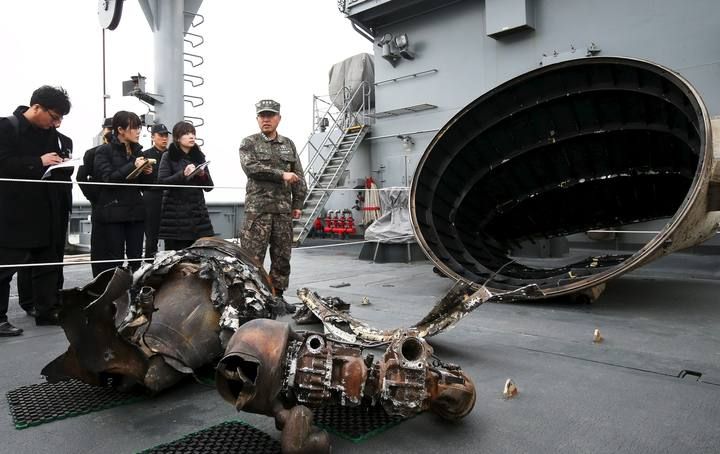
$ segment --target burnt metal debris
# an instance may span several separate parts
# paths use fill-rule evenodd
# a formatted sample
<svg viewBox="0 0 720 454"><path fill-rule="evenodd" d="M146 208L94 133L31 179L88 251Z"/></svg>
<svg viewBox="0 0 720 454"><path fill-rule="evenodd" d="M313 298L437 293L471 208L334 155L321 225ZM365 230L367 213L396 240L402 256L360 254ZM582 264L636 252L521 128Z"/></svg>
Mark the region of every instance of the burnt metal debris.
<svg viewBox="0 0 720 454"><path fill-rule="evenodd" d="M432 347L414 330L397 331L379 361L361 345L335 340L321 333L293 331L288 324L272 320L256 319L241 326L229 341L227 349L216 370L216 386L223 398L240 410L274 417L281 434L281 445L284 453L330 452L329 435L314 425L312 408L334 405L353 407L381 405L388 414L406 417L428 410L448 420L456 420L464 417L473 409L476 397L473 381L458 366L441 362L434 356Z"/></svg>
<svg viewBox="0 0 720 454"><path fill-rule="evenodd" d="M293 316L293 318L298 325L319 324L321 321L308 305L304 304L299 307ZM338 297L326 297L321 298L323 306L328 307L334 310L342 313L349 314L350 308L350 304Z"/></svg>
<svg viewBox="0 0 720 454"><path fill-rule="evenodd" d="M410 213L417 242L443 275L488 287L493 294L535 284L541 290L528 298L539 299L566 295L592 288L668 254L698 244L715 235L720 219L718 189L720 167L714 157L713 137L718 133L718 120L712 119L697 90L678 73L652 62L622 57L595 57L568 60L527 72L494 88L464 107L438 132L420 158L411 187ZM659 233L632 252L590 255L578 250L568 256L561 252L547 259L524 259L522 250L538 246L567 245L573 235L595 230L611 230L657 219L667 220Z"/></svg>
<svg viewBox="0 0 720 454"><path fill-rule="evenodd" d="M159 253L152 264L145 265L133 275L121 268L106 271L84 287L64 290L61 314L61 324L70 343L69 350L44 367L41 373L51 381L74 378L96 385L109 384L124 389L139 385L155 392L171 386L200 367L211 364L221 357L230 338L236 329L249 320L260 318L273 318L286 313L285 301L273 295L269 278L262 268L237 245L218 239L202 238L186 249Z"/></svg>
<svg viewBox="0 0 720 454"><path fill-rule="evenodd" d="M401 332L412 329L419 338L430 337L451 328L467 315L485 302L507 302L523 300L536 296L540 291L536 285L530 285L508 292L494 293L484 286L476 290L472 283L459 281L449 291L431 310L422 320L408 328L400 328L389 330L378 330L351 316L346 308L339 308L334 298L322 297L306 288L299 289L296 293L304 305L324 326L326 332L333 337L345 342L358 343L368 347L388 344ZM303 308L298 313L306 313Z"/></svg>
<svg viewBox="0 0 720 454"><path fill-rule="evenodd" d="M285 453L330 452L329 434L313 424L313 408L330 406L381 408L389 415L406 418L427 410L449 420L461 419L473 409L476 397L473 381L456 365L443 363L434 356L432 347L423 338L446 329L494 294L481 290L474 293L468 284L459 284L422 321L411 328L388 331L373 330L349 317L349 305L338 298L322 298L302 288L298 293L306 308L298 317L312 323L317 318L331 328L328 335L310 332L294 332L287 324L272 320L287 313L286 301L273 295L270 279L261 267L236 244L205 238L182 250L157 254L156 259L133 274L122 268L106 271L84 287L64 290L61 323L70 344L68 351L44 367L42 372L51 382L68 379L125 390L139 387L155 393L172 386L201 367L217 363L216 384L221 395L239 410L270 415L282 431L281 444ZM387 343L384 353L367 350Z"/></svg>

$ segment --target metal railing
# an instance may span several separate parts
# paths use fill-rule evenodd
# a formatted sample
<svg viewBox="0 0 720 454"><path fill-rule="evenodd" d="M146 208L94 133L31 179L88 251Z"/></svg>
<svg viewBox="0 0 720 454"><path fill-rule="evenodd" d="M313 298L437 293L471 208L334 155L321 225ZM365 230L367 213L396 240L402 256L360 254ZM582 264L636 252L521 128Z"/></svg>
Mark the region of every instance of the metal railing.
<svg viewBox="0 0 720 454"><path fill-rule="evenodd" d="M367 132L372 85L364 81L354 90L344 87L332 96L325 97L313 96L313 131L299 155L310 154L306 175L309 191L304 203L304 215L294 224L294 240L300 242L304 240L314 220L328 199L330 193L337 185L351 158ZM313 143L319 133L322 138L318 146ZM316 173L315 167L320 168Z"/></svg>
<svg viewBox="0 0 720 454"><path fill-rule="evenodd" d="M307 165L308 187L314 186L317 181L316 176L311 172L319 158L323 163L335 152L347 129L353 126L367 126L372 86L366 82L362 82L352 93L348 87L344 87L332 96L325 97L313 96L313 115L314 121L313 130L304 146L299 153L300 159L307 153L309 160ZM317 147L313 142L313 138L318 134L325 134ZM333 141L332 136L338 136L337 142ZM356 106L356 111L352 109Z"/></svg>

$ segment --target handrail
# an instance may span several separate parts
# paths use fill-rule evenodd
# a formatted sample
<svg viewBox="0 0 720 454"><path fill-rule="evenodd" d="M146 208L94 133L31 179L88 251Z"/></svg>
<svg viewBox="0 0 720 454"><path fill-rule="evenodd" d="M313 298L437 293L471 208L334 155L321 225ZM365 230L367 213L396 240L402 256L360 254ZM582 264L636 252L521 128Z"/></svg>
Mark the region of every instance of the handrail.
<svg viewBox="0 0 720 454"><path fill-rule="evenodd" d="M184 120L190 122L194 127L198 128L204 125L205 121L203 117L184 115ZM198 120L199 122L197 125L194 120Z"/></svg>
<svg viewBox="0 0 720 454"><path fill-rule="evenodd" d="M197 13L193 13L188 11L184 11L182 12L186 15L197 17L201 18L200 19L200 21L196 23L194 21L194 17L192 23L191 21L191 25L193 28L197 27L203 23L204 23L205 19L203 15Z"/></svg>
<svg viewBox="0 0 720 454"><path fill-rule="evenodd" d="M203 85L205 81L204 77L187 73L183 73L184 79L184 81L190 83L193 88Z"/></svg>
<svg viewBox="0 0 720 454"><path fill-rule="evenodd" d="M368 103L369 91L369 87L367 82L363 81L351 96L343 98L343 106L339 113L337 121L328 112L336 105L335 101L339 95L349 92L348 88L344 87L336 93L326 113L322 118L333 118L333 124L329 128L319 146L312 146L317 152L309 161L307 168L311 169L321 152L322 148L326 145L333 132L339 130L344 133L344 129L350 126L348 120L355 120L361 125L365 125L366 115L365 111ZM357 112L350 116L347 115L352 104L355 101L358 94L362 96L362 100ZM300 154L307 150L312 137L317 129L317 125ZM340 122L344 117L346 121L340 128Z"/></svg>
<svg viewBox="0 0 720 454"><path fill-rule="evenodd" d="M346 91L348 87L344 87L338 91L332 99L329 102L321 101L327 103L328 107L322 117L315 115L314 114L314 118L331 118L334 124L338 121L332 116L331 112L332 108L336 106L338 97ZM312 131L306 144L303 148L299 153L299 157L302 157L303 152L306 151L307 147L311 142L310 140L316 132L318 128L317 122L314 123ZM314 95L313 97L314 109L317 110L316 103L320 98Z"/></svg>
<svg viewBox="0 0 720 454"><path fill-rule="evenodd" d="M205 38L200 34L185 31L183 37L183 41L188 44L194 49L205 43ZM203 65L205 61L203 56L187 52L183 48L183 60L193 68ZM183 73L183 81L189 83L191 88L196 88L205 84L205 78L197 74ZM193 108L197 108L205 104L205 99L201 96L183 93L183 103L189 103ZM187 29L194 29L204 23L205 17L200 14L187 11L183 11L184 15L192 18ZM205 125L205 120L202 116L184 115L184 120L193 124L195 128L199 128ZM198 137L196 140L201 146L204 145L204 139Z"/></svg>
<svg viewBox="0 0 720 454"><path fill-rule="evenodd" d="M307 215L304 214L298 221L300 230L295 237L296 227L293 228L294 241L300 242L305 239L311 227L313 221L317 216L329 197L332 190L336 187L352 156L352 153L356 152L358 144L362 141L367 131L367 125L361 125L351 141L345 142L348 146L347 151L339 157L339 162L333 166L334 171L328 169L329 160L327 161L319 173L319 178L329 178L324 185L318 178L309 192L303 204L304 208L308 208ZM320 193L320 197L315 199L317 193Z"/></svg>
<svg viewBox="0 0 720 454"><path fill-rule="evenodd" d="M373 86L364 80L353 92L347 87L343 87L331 96L327 96L327 100L317 96L313 96L313 130L298 156L314 151L307 165L306 179L309 190L303 205L309 210L298 222L300 230L296 240L302 242L312 221L329 196L329 190L336 185L358 145L363 139L367 131L368 111L370 105L369 98ZM312 139L320 132L324 134L318 146L314 144ZM313 172L313 168L319 160L323 161L317 172ZM353 126L358 126L357 132L350 130ZM319 199L314 199L319 191L321 195ZM353 104L359 104L355 110ZM342 148L343 153L337 153Z"/></svg>
<svg viewBox="0 0 720 454"><path fill-rule="evenodd" d="M184 37L183 41L186 42L191 45L192 48L196 48L204 43L204 39L203 36L196 34L188 32L185 32L184 35L187 36L192 36L192 37L197 39L197 42L193 41L194 40L186 39Z"/></svg>
<svg viewBox="0 0 720 454"><path fill-rule="evenodd" d="M204 98L200 96L199 96L184 94L184 102L187 102L191 104L191 106L195 108L200 106L204 104ZM198 101L192 101L194 100L200 100Z"/></svg>
<svg viewBox="0 0 720 454"><path fill-rule="evenodd" d="M184 61L189 63L193 68L201 65L205 62L203 57L199 55L186 52L185 51L182 55L192 57L198 59L199 63L196 63L192 60L185 58L184 57Z"/></svg>

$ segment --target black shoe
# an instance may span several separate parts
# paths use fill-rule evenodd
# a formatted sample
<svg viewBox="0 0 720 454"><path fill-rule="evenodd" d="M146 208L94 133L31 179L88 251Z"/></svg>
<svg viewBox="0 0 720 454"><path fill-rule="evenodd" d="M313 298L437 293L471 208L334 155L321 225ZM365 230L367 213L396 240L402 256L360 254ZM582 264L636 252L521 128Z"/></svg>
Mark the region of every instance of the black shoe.
<svg viewBox="0 0 720 454"><path fill-rule="evenodd" d="M307 306L303 306L298 309L292 317L298 325L319 324L322 322Z"/></svg>
<svg viewBox="0 0 720 454"><path fill-rule="evenodd" d="M36 309L33 307L34 308L24 309L28 317L37 317L38 313Z"/></svg>
<svg viewBox="0 0 720 454"><path fill-rule="evenodd" d="M59 314L56 312L51 312L43 315L39 314L35 317L36 326L51 326L55 325L60 326Z"/></svg>
<svg viewBox="0 0 720 454"><path fill-rule="evenodd" d="M284 290L278 289L275 290L275 295L277 299L279 299L282 303L284 307L285 313L289 314L293 314L295 313L297 309L295 305L288 303L284 298L283 293L284 295Z"/></svg>
<svg viewBox="0 0 720 454"><path fill-rule="evenodd" d="M0 337L5 337L18 336L23 333L23 329L14 326L7 321L0 323Z"/></svg>

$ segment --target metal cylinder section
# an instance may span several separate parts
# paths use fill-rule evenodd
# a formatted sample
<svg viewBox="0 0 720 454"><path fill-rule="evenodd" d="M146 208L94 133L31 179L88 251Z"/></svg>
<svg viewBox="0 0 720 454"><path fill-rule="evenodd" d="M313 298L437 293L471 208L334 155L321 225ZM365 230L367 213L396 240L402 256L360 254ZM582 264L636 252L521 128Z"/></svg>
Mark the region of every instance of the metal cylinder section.
<svg viewBox="0 0 720 454"><path fill-rule="evenodd" d="M544 297L577 291L600 283L669 252L696 244L713 234L718 221L717 213L707 213L707 192L712 166L712 144L709 119L705 106L694 88L676 73L650 62L618 57L593 57L555 64L526 73L495 88L465 107L435 136L419 162L411 190L411 217L418 241L437 266L448 275L503 291L537 283ZM584 255L571 251L563 257L543 260L523 260L513 253L525 245L596 229L614 228L657 219L669 220L661 232L636 252L601 255Z"/></svg>

